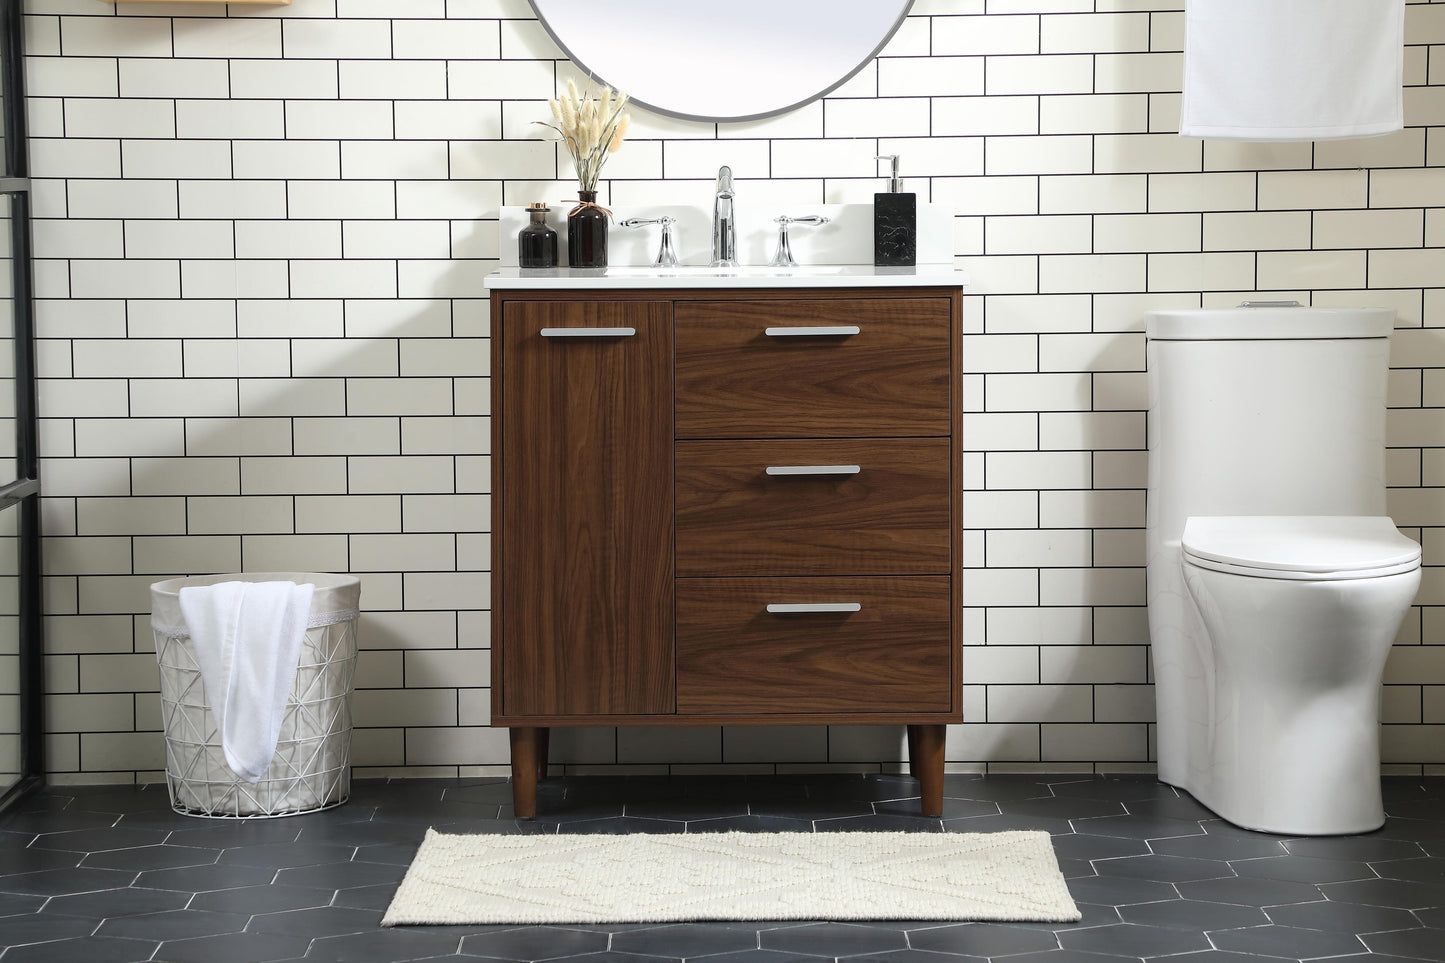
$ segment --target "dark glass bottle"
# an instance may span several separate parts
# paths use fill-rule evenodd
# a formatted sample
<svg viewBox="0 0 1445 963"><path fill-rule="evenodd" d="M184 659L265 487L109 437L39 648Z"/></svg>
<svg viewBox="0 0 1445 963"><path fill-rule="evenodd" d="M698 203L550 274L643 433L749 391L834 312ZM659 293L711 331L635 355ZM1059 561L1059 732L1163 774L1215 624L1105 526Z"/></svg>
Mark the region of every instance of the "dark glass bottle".
<svg viewBox="0 0 1445 963"><path fill-rule="evenodd" d="M530 223L519 232L518 239L519 248L518 263L521 268L552 268L557 266L558 258L558 233L546 224L546 216L549 209L542 201L529 205Z"/></svg>
<svg viewBox="0 0 1445 963"><path fill-rule="evenodd" d="M607 266L608 214L596 204L597 191L579 191L581 203L568 217L569 266L576 268L598 268Z"/></svg>

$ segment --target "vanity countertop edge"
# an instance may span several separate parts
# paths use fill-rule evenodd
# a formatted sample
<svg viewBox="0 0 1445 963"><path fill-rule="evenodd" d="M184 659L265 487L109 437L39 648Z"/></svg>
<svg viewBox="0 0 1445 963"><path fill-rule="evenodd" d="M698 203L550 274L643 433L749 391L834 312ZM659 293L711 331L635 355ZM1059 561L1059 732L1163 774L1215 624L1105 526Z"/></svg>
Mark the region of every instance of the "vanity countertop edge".
<svg viewBox="0 0 1445 963"><path fill-rule="evenodd" d="M928 264L915 267L877 267L870 265L833 265L822 267L774 268L747 266L734 269L699 267L658 268L623 267L582 269L565 267L533 269L510 267L496 269L484 278L485 288L495 290L682 289L793 288L873 288L967 286L969 277L949 264Z"/></svg>

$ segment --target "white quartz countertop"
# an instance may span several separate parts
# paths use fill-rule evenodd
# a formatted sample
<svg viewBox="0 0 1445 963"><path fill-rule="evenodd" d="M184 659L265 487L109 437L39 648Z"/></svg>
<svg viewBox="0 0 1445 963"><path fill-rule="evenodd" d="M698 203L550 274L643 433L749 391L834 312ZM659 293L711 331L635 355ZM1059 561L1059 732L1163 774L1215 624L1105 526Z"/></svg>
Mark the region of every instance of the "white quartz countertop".
<svg viewBox="0 0 1445 963"><path fill-rule="evenodd" d="M828 265L781 268L750 266L719 268L696 266L666 268L648 267L615 267L584 269L564 268L525 269L512 267L497 269L483 280L488 289L576 290L588 289L773 288L808 288L812 287L873 288L893 287L966 286L969 277L949 264L926 264L913 267L877 267L870 265Z"/></svg>

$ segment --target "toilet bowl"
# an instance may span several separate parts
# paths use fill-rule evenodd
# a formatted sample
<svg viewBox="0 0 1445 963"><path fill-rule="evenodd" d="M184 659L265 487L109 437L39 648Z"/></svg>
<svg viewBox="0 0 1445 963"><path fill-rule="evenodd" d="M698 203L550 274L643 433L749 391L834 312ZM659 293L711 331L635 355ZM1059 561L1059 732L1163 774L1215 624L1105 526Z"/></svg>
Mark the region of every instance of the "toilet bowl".
<svg viewBox="0 0 1445 963"><path fill-rule="evenodd" d="M1382 824L1378 712L1380 685L1387 654L1420 582L1420 549L1386 518L1385 401L1392 310L1270 306L1158 311L1147 314L1149 477L1146 505L1147 591L1159 779L1191 793L1223 818L1249 829L1304 835L1364 832Z"/></svg>
<svg viewBox="0 0 1445 963"><path fill-rule="evenodd" d="M1202 620L1211 735L1208 771L1200 774L1191 789L1199 800L1232 823L1257 831L1317 835L1359 833L1379 828L1384 821L1379 778L1378 720L1380 679L1394 637L1420 583L1420 545L1400 534L1389 518L1350 516L1189 517L1183 533L1181 560L1185 584Z"/></svg>

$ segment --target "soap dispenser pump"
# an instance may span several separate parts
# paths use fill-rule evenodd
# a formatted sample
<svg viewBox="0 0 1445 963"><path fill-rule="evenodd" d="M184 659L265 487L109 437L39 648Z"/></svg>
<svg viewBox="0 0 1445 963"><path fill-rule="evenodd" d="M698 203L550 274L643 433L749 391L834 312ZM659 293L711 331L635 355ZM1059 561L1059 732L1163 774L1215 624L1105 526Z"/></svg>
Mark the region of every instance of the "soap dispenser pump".
<svg viewBox="0 0 1445 963"><path fill-rule="evenodd" d="M917 239L916 222L916 194L901 192L901 179L899 175L899 155L879 155L874 159L885 159L891 162L890 190L886 193L875 193L874 218L874 265L879 266L914 266L916 262Z"/></svg>

